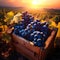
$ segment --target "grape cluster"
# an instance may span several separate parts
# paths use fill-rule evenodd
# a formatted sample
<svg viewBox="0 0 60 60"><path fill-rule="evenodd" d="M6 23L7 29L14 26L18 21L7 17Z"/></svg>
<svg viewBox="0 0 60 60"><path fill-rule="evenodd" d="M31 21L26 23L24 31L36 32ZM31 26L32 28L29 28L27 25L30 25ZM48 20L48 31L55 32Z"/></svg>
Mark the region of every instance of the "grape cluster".
<svg viewBox="0 0 60 60"><path fill-rule="evenodd" d="M14 28L14 33L17 35L19 35L19 31L25 28L23 21L21 21L21 22L15 25Z"/></svg>
<svg viewBox="0 0 60 60"><path fill-rule="evenodd" d="M30 35L30 42L31 40L34 44L35 45L40 47L43 46L44 40L45 42L45 36L46 38L45 34L42 34L44 33L39 31L35 31L31 34Z"/></svg>
<svg viewBox="0 0 60 60"><path fill-rule="evenodd" d="M47 22L42 23L38 20L33 21L35 20L31 19L29 19L33 16L29 17L29 15L23 15L23 19L25 19L23 21L19 23L15 26L13 27L15 28L14 31L15 34L20 36L26 39L27 40L28 40L34 43L35 46L39 46L40 47L44 46L44 42L45 42L49 35L49 31L48 24Z"/></svg>
<svg viewBox="0 0 60 60"><path fill-rule="evenodd" d="M28 12L24 12L22 16L22 18L24 21L25 29L26 27L26 26L34 20L34 17L28 14Z"/></svg>

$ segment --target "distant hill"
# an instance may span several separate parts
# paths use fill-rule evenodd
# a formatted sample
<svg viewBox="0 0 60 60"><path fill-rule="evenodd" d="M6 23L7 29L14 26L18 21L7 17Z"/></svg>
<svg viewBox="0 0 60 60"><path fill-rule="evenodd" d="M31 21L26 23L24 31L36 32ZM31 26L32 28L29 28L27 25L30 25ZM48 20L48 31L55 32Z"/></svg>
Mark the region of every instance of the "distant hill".
<svg viewBox="0 0 60 60"><path fill-rule="evenodd" d="M12 7L4 6L0 6L0 10L2 7L3 11L5 9L7 12L12 10L13 11L21 11L19 12L24 11L26 11L34 13L38 13L38 14L42 12L42 13L49 12L51 14L56 15L54 14L59 15L60 15L60 9L55 9L49 8L51 9L45 8L41 8L38 10L33 10L35 9L31 10L32 9L29 10L24 7Z"/></svg>

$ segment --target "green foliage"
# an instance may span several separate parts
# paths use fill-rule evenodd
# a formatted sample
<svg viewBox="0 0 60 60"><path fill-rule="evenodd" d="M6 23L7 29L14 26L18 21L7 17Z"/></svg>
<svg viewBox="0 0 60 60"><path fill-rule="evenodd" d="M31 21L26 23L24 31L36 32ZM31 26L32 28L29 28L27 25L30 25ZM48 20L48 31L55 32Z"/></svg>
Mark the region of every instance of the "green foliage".
<svg viewBox="0 0 60 60"><path fill-rule="evenodd" d="M11 36L5 33L3 33L3 40L6 41L11 41Z"/></svg>
<svg viewBox="0 0 60 60"><path fill-rule="evenodd" d="M1 13L0 16L0 25L5 25L6 23L4 20L5 18L3 13Z"/></svg>
<svg viewBox="0 0 60 60"><path fill-rule="evenodd" d="M57 22L56 23L57 25L58 23L60 20L59 21L59 17L60 16L56 15L53 17L53 21Z"/></svg>

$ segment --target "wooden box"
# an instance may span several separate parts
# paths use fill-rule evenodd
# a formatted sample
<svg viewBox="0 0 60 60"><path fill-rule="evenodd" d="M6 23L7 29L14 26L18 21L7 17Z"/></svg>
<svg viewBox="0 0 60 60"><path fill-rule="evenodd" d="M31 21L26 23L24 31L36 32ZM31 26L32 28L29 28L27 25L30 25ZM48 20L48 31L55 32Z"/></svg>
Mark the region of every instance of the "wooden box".
<svg viewBox="0 0 60 60"><path fill-rule="evenodd" d="M29 43L29 41L25 40L25 39L14 34L12 34L12 43L17 52L18 52L29 59L30 60L45 60L46 57L48 53L52 52L52 51L54 47L54 39L56 35L56 31L52 31L50 35L46 41L45 43L45 47L43 48L37 47L39 46L34 46Z"/></svg>

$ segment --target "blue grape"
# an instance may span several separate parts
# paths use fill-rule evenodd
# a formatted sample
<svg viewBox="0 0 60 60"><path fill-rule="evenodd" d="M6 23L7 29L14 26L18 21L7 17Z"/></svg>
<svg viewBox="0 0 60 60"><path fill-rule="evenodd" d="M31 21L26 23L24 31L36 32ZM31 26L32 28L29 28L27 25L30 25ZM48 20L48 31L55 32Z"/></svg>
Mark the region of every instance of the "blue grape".
<svg viewBox="0 0 60 60"><path fill-rule="evenodd" d="M29 40L32 41L33 41L34 37L34 36L33 32L32 34L30 34Z"/></svg>
<svg viewBox="0 0 60 60"><path fill-rule="evenodd" d="M16 35L19 35L19 29L15 29L14 32Z"/></svg>
<svg viewBox="0 0 60 60"><path fill-rule="evenodd" d="M42 45L42 40L41 39L37 39L37 45L38 47L42 47L43 43Z"/></svg>
<svg viewBox="0 0 60 60"><path fill-rule="evenodd" d="M38 38L37 33L36 35L35 33L34 38Z"/></svg>

